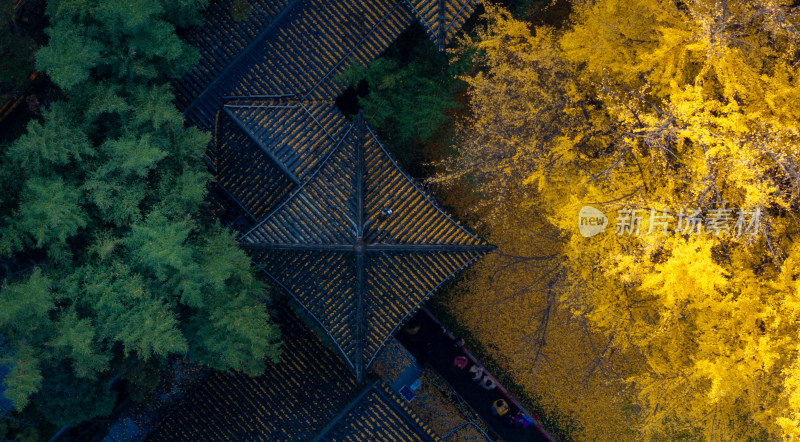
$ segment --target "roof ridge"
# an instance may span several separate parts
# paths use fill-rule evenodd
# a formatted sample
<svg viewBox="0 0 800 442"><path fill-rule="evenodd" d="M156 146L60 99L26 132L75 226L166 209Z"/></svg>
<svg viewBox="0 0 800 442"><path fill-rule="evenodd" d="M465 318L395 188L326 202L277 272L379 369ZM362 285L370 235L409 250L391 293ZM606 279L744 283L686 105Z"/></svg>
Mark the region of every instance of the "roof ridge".
<svg viewBox="0 0 800 442"><path fill-rule="evenodd" d="M471 232L446 213L439 203L402 169L381 144L369 126L360 117L348 124L347 131L335 147L330 150L310 177L260 222L238 240L243 247L257 251L253 263L294 298L333 340L359 380L385 343L419 306L447 281L477 259L492 250L493 246ZM398 218L400 231L393 224L386 227L394 242L363 242L357 227L358 208L351 205L365 204L364 197L385 193L388 182L394 191L401 190L412 197L410 216L416 216L422 210L435 220L437 228L420 238L412 227L405 226L405 218ZM333 324L331 313L319 306L330 290L338 294L351 283L340 281L322 291L316 285L320 278L326 281L324 260L333 259L340 265L341 261L330 254L320 261L308 254L316 251L353 255L355 262L342 263L344 275L355 270L355 298L332 308L347 316L344 323L340 316ZM391 278L376 275L374 266L397 261L432 264L431 259L447 259L446 270L413 283L413 293L402 295ZM388 323L376 327L370 318L385 307L374 297L375 283L412 307L408 312L405 307L392 316ZM358 185L365 177L359 167L368 148L369 162L381 172L359 196ZM283 269L287 258L299 266L295 275L286 275ZM379 198L370 203L370 217L379 216L375 210L382 204ZM363 280L368 276L373 289L364 294ZM317 200L325 195L333 195L331 204ZM361 127L364 135L354 137L353 131Z"/></svg>
<svg viewBox="0 0 800 442"><path fill-rule="evenodd" d="M302 95L302 99L304 100L320 86L340 65L364 43L369 36L373 34L378 27L386 21L386 19L404 2L399 1L379 20L378 20L369 31L365 33L359 41L352 46L350 48L325 75L320 78L309 90Z"/></svg>
<svg viewBox="0 0 800 442"><path fill-rule="evenodd" d="M342 137L326 156L322 161L320 161L315 170L310 175L307 180L296 189L277 206L272 211L253 227L239 238L239 242L243 241L287 204L310 183L311 183L327 163L334 153L338 151L343 143L347 138L353 127L351 124L350 126Z"/></svg>
<svg viewBox="0 0 800 442"><path fill-rule="evenodd" d="M400 414L414 427L425 433L420 436L427 436L429 440L438 441L441 439L407 404L403 402L401 398L390 389L386 381L380 384L380 388L376 387L376 391Z"/></svg>
<svg viewBox="0 0 800 442"><path fill-rule="evenodd" d="M241 121L239 117L234 114L228 107L223 106L222 111L229 116L244 133L259 146L264 153L273 163L277 167L293 182L297 185L301 185L299 178L281 161L276 157L274 153L263 144L256 136L254 132Z"/></svg>
<svg viewBox="0 0 800 442"><path fill-rule="evenodd" d="M426 441L439 441L440 439L436 434L412 409L402 402L400 398L396 395L387 387L386 383L375 380L367 385L322 429L316 434L312 440L314 442L325 440L325 436L337 426L347 414L363 403L363 400L372 393L375 393L378 399L386 405L399 417L419 436Z"/></svg>
<svg viewBox="0 0 800 442"><path fill-rule="evenodd" d="M197 95L183 111L185 115L203 98L210 89L229 73L230 70L235 66L270 32L279 24L283 22L286 17L298 4L303 2L303 0L292 0L253 40L232 60L228 64L213 81L206 86L201 93Z"/></svg>
<svg viewBox="0 0 800 442"><path fill-rule="evenodd" d="M468 267L487 252L480 252L459 267L445 278L440 281L437 285L425 294L391 330L376 349L372 357L366 365L366 367L369 367L385 345L388 340L394 336L396 331L407 322L409 318L419 310L424 302L445 283L451 279L457 274Z"/></svg>
<svg viewBox="0 0 800 442"><path fill-rule="evenodd" d="M367 129L370 133L377 144L390 161L393 167L413 186L415 190L433 206L440 214L444 216L455 225L464 233L481 245L489 245L486 241L474 234L463 226L455 219L445 212L440 203L428 192L420 188L413 177L409 176L406 171L402 169L390 153L382 144L377 136L367 124Z"/></svg>
<svg viewBox="0 0 800 442"><path fill-rule="evenodd" d="M322 429L316 434L312 440L315 442L320 440L328 432L350 411L359 404L361 400L368 394L375 389L375 382L367 384L337 415Z"/></svg>
<svg viewBox="0 0 800 442"><path fill-rule="evenodd" d="M348 356L346 351L342 347L334 336L330 329L326 327L322 321L303 303L293 294L293 292L259 264L255 259L250 259L251 263L259 269L271 279L285 291L290 294L291 297L308 315L315 320L318 325L324 330L328 337L344 357L345 362L350 365L351 368L355 369L355 366Z"/></svg>

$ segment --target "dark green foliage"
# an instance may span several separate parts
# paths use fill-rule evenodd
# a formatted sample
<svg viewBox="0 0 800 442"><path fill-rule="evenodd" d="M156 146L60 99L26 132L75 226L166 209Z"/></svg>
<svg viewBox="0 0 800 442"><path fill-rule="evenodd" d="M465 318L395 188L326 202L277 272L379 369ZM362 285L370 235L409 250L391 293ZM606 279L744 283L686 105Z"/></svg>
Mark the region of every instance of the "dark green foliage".
<svg viewBox="0 0 800 442"><path fill-rule="evenodd" d="M33 401L37 408L48 421L60 426L70 426L79 423L84 419L99 416L104 416L110 413L113 407L116 396L111 390L107 379L85 379L77 378L71 375L69 366L64 365L45 369L44 371L44 380L41 390L34 396Z"/></svg>
<svg viewBox="0 0 800 442"><path fill-rule="evenodd" d="M68 100L52 103L39 120L30 122L26 134L1 150L0 257L31 254L44 257L36 271L4 281L0 293L0 342L8 351L2 362L10 365L6 394L20 410L30 402L56 426L107 414L115 401L107 382L119 372L131 379L140 399L156 384L154 374L171 355L190 354L195 361L219 369L236 369L255 375L264 370L264 358L278 358L278 329L270 323L263 301L266 294L234 238L201 210L210 176L200 158L209 141L208 134L184 126L182 115L175 107L168 80L183 73L196 58L195 51L175 37L175 27L195 23L202 1L133 0L119 1L50 0L50 43L37 54L37 63L65 93ZM132 367L148 367L151 375L142 380L130 374Z"/></svg>
<svg viewBox="0 0 800 442"><path fill-rule="evenodd" d="M365 67L355 65L343 75L343 80L357 89L363 80L368 86L368 94L358 102L363 108L367 121L380 132L383 141L402 160L407 160L410 151L419 145L425 143L449 120L448 111L458 106L453 97L453 92L463 84L455 78L461 65L451 64L447 55L438 52L422 30L408 32L403 38L404 44L393 44L385 54Z"/></svg>
<svg viewBox="0 0 800 442"><path fill-rule="evenodd" d="M40 436L40 431L33 424L13 417L9 415L0 416L0 438L17 442L37 442L42 439Z"/></svg>
<svg viewBox="0 0 800 442"><path fill-rule="evenodd" d="M369 95L361 102L367 119L384 133L387 142L396 145L407 145L415 141L425 142L447 118L445 112L456 105L450 98L449 82L436 81L450 77L437 78L424 71L426 67L421 65L415 60L401 67L396 59L387 57L377 59L365 68L352 70L348 79L356 85L363 79L369 86Z"/></svg>
<svg viewBox="0 0 800 442"><path fill-rule="evenodd" d="M27 77L32 71L33 57L36 47L34 39L14 22L14 0L0 0L0 104L15 93L24 84Z"/></svg>
<svg viewBox="0 0 800 442"><path fill-rule="evenodd" d="M241 21L245 20L249 17L252 12L252 7L247 0L234 0L231 13L235 21Z"/></svg>
<svg viewBox="0 0 800 442"><path fill-rule="evenodd" d="M534 13L542 8L547 6L547 4L552 2L549 0L507 0L499 2L509 9L515 17L522 19L531 19Z"/></svg>
<svg viewBox="0 0 800 442"><path fill-rule="evenodd" d="M8 232L9 235L24 235L30 244L38 248L48 243L64 245L67 238L75 235L80 228L85 226L88 218L79 205L81 194L77 188L65 182L59 177L50 178L38 177L32 177L25 182L20 200L19 209L15 213L12 225L16 232Z"/></svg>
<svg viewBox="0 0 800 442"><path fill-rule="evenodd" d="M14 354L8 357L0 359L4 365L10 365L11 369L5 379L7 388L4 394L9 400L13 401L15 407L22 408L28 404L30 395L36 392L41 388L42 380L42 376L40 368L40 360L35 354L35 349L23 342L18 342L14 350Z"/></svg>
<svg viewBox="0 0 800 442"><path fill-rule="evenodd" d="M37 53L37 68L49 73L54 82L66 90L89 78L90 70L97 65L102 56L103 47L101 43L82 34L73 23L59 21L50 29L46 30L51 42Z"/></svg>
<svg viewBox="0 0 800 442"><path fill-rule="evenodd" d="M134 401L143 402L153 395L155 390L162 378L162 373L165 367L160 361L153 359L146 361L136 358L127 363L125 369L122 374L122 378L128 382L128 386L127 390Z"/></svg>
<svg viewBox="0 0 800 442"><path fill-rule="evenodd" d="M14 165L17 169L16 173L24 173L34 176L45 176L52 173L56 173L73 163L81 161L83 157L92 157L94 150L86 135L77 124L71 113L72 109L65 103L57 102L44 112L43 122L33 121L28 125L27 132L11 146L8 153L10 157L14 159Z"/></svg>
<svg viewBox="0 0 800 442"><path fill-rule="evenodd" d="M527 21L535 25L542 25L558 27L565 25L569 20L569 13L571 9L571 2L568 0L504 0L497 3L507 8L515 18Z"/></svg>
<svg viewBox="0 0 800 442"><path fill-rule="evenodd" d="M71 93L75 87L88 80L98 80L108 78L131 86L143 80L158 80L159 76L177 77L187 70L197 59L196 51L181 42L175 33L175 27L199 23L198 7L208 2L197 0L187 0L168 2L163 0L90 1L80 0L50 0L48 4L48 13L51 17L52 27L48 32L50 43L36 54L36 67L43 70L64 90Z"/></svg>

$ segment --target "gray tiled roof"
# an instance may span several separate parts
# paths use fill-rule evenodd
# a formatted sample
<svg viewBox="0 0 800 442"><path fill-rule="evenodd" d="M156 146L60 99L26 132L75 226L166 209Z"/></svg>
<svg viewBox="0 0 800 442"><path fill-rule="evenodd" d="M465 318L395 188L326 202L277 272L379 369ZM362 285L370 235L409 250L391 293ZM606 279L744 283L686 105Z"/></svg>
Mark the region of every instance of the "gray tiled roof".
<svg viewBox="0 0 800 442"><path fill-rule="evenodd" d="M240 243L248 249L254 262L276 283L291 294L320 324L336 343L359 378L390 334L438 287L462 268L491 249L488 244L468 231L447 215L429 195L418 187L400 168L381 145L375 135L359 117L355 122L340 122L347 127L336 131L342 137L326 151L326 160L312 176L260 223L241 238Z"/></svg>
<svg viewBox="0 0 800 442"><path fill-rule="evenodd" d="M462 26L474 11L479 2L472 0L406 0L410 7L430 38L440 51L444 50Z"/></svg>

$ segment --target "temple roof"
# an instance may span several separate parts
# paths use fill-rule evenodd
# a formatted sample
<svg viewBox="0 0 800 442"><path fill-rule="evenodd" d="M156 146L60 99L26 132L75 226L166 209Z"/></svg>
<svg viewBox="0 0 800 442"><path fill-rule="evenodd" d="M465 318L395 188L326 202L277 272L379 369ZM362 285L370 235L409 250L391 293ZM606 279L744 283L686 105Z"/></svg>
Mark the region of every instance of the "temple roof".
<svg viewBox="0 0 800 442"><path fill-rule="evenodd" d="M253 2L250 16L240 22L233 20L231 0L222 0L205 12L211 29L202 28L186 39L201 47L201 64L179 83L178 100L189 122L205 129L215 126L215 144L208 154L222 192L234 202L239 227L247 226L240 243L249 249L253 260L274 282L294 297L329 334L359 379L385 341L430 294L462 268L492 248L450 218L431 197L398 167L362 119L352 123L331 103L345 88L334 79L353 64L365 65L380 54L413 21L415 14L441 49L473 10L473 0L426 2L403 0L281 0L273 3Z"/></svg>
<svg viewBox="0 0 800 442"><path fill-rule="evenodd" d="M403 0L293 0L288 3L284 0L277 3L287 5L278 17L267 24L237 56L231 60L206 56L202 62L211 65L203 78L216 76L213 80L196 82L197 86L180 88L177 101L187 120L203 129L211 129L217 111L222 105L225 97L258 96L264 98L289 97L300 100L334 100L347 86L336 83L335 78L353 64L366 65L386 49L414 20ZM226 45L224 30L214 32L215 44ZM194 76L178 82L188 84Z"/></svg>
<svg viewBox="0 0 800 442"><path fill-rule="evenodd" d="M200 61L189 73L175 83L176 102L188 121L204 130L213 128L215 115L226 97L259 96L263 98L289 97L298 100L334 100L347 86L336 81L337 76L353 65L366 65L381 54L416 18L439 50L443 50L477 6L478 0L250 0L251 12L238 22L233 16L232 9L236 0L219 0L205 11L206 24L184 33L184 39L200 51Z"/></svg>
<svg viewBox="0 0 800 442"><path fill-rule="evenodd" d="M310 330L286 302L278 302L272 307L284 341L279 363L268 362L264 375L252 377L239 373L211 371L188 391L186 395L156 427L146 440L151 441L247 440L292 441L324 440L430 440L434 433L384 385L361 385L355 382L346 364Z"/></svg>
<svg viewBox="0 0 800 442"><path fill-rule="evenodd" d="M328 424L352 399L361 390L344 362L312 332L285 302L273 304L274 319L280 327L283 342L279 364L267 362L265 373L257 377L250 377L242 373L211 371L202 379L158 426L147 440L153 441L244 440L310 440Z"/></svg>
<svg viewBox="0 0 800 442"><path fill-rule="evenodd" d="M310 177L331 150L338 144L349 126L349 122L333 103L300 102L284 100L234 100L224 106L217 119L214 147L206 153L216 168L216 176L220 184L250 217L252 223L262 220L284 197Z"/></svg>
<svg viewBox="0 0 800 442"><path fill-rule="evenodd" d="M201 63L176 84L176 101L189 122L203 129L215 128L215 140L208 156L220 186L240 218L249 218L239 243L248 250L254 263L278 286L285 289L328 337L333 342L326 346L285 302L279 301L272 309L284 339L280 364L267 363L266 374L253 378L237 373L211 371L153 432L148 440L425 440L431 439L433 433L384 386L359 383L382 346L433 291L492 247L451 219L428 193L399 168L361 117L351 122L331 103L345 88L334 79L354 64L366 65L385 50L418 17L434 40L447 42L473 8L469 4L454 11L457 2L436 3L443 26L432 23L425 5L404 0L250 0L251 12L243 21L236 21L230 11L236 0L218 0L205 13L207 23L183 36L200 49Z"/></svg>
<svg viewBox="0 0 800 442"><path fill-rule="evenodd" d="M274 161L284 167L282 171L296 184L305 182L330 150L342 139L347 129L348 121L332 102L272 101L245 102L229 102L222 111L253 139L264 152L271 156Z"/></svg>
<svg viewBox="0 0 800 442"><path fill-rule="evenodd" d="M443 51L461 27L473 13L479 1L471 0L406 0L415 15L424 28L429 37L434 43L439 51Z"/></svg>
<svg viewBox="0 0 800 442"><path fill-rule="evenodd" d="M371 385L364 389L358 397L354 400L315 438L313 442L324 441L368 441L383 440L406 441L429 441L438 440L421 420L387 388Z"/></svg>
<svg viewBox="0 0 800 442"><path fill-rule="evenodd" d="M348 125L343 136L330 151L314 175L262 221L241 238L240 244L249 250L253 260L271 279L295 298L319 323L335 342L359 379L387 338L435 289L461 269L493 248L449 217L430 196L398 167L363 120L360 116Z"/></svg>
<svg viewBox="0 0 800 442"><path fill-rule="evenodd" d="M176 103L180 109L184 109L225 71L228 66L254 41L264 37L264 33L281 17L281 13L290 10L289 6L299 2L292 0L248 0L246 4L250 7L242 17L237 17L235 11L236 0L215 0L204 12L204 24L182 32L181 37L189 44L195 47L200 55L198 63L180 79L174 82L176 93Z"/></svg>

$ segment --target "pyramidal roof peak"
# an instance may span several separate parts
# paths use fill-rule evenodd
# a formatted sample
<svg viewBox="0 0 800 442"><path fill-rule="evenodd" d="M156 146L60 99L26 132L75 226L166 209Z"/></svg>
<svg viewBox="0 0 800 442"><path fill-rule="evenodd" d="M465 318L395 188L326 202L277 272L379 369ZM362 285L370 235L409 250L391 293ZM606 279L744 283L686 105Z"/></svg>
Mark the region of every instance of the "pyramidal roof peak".
<svg viewBox="0 0 800 442"><path fill-rule="evenodd" d="M337 345L358 376L362 375L385 340L435 289L461 269L493 248L454 220L397 165L359 114L308 181L241 238L239 243L250 251L253 261L276 283L292 295L319 323Z"/></svg>

